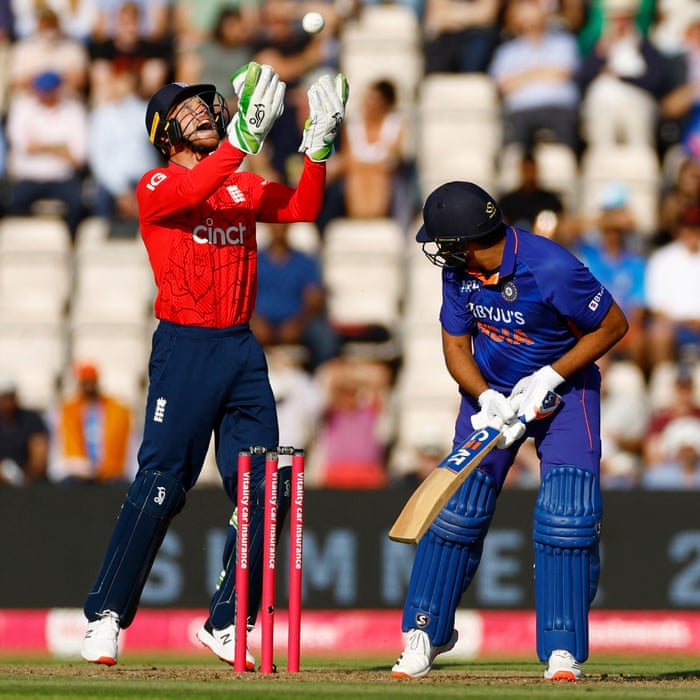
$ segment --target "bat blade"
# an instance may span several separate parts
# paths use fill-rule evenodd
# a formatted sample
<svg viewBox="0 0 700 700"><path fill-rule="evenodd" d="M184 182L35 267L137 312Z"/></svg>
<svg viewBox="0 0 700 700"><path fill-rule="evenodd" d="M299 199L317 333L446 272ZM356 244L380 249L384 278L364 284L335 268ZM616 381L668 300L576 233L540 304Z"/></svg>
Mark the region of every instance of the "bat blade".
<svg viewBox="0 0 700 700"><path fill-rule="evenodd" d="M495 446L502 434L501 430L489 427L473 432L459 447L446 456L415 490L396 519L389 533L389 538L395 541L413 544L417 543L442 509L469 475Z"/></svg>

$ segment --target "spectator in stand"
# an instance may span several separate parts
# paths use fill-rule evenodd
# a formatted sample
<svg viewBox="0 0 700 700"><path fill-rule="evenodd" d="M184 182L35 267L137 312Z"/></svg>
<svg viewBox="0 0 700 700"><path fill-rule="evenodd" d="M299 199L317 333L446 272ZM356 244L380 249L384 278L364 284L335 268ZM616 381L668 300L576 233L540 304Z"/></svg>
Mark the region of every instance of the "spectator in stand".
<svg viewBox="0 0 700 700"><path fill-rule="evenodd" d="M687 417L676 419L667 425L663 432L661 440L662 444L663 454L661 461L649 463L643 475L641 485L647 489L680 490L691 490L700 489L700 418Z"/></svg>
<svg viewBox="0 0 700 700"><path fill-rule="evenodd" d="M306 368L313 372L321 364L339 354L339 340L328 322L325 312L325 296L320 267L316 259L302 251L293 248L289 241L289 224L285 223L268 224L271 236L267 246L258 252L258 289L255 313L251 320L251 328L264 349L281 345L301 345L308 353Z"/></svg>
<svg viewBox="0 0 700 700"><path fill-rule="evenodd" d="M650 408L645 376L640 367L629 361L614 360L609 352L599 363L603 378L601 393L601 439L602 445L601 468L601 485L605 488L632 488L638 486L643 467L643 447L650 419Z"/></svg>
<svg viewBox="0 0 700 700"><path fill-rule="evenodd" d="M178 43L176 63L176 80L191 83L226 84L230 78L230 65L245 65L252 57L251 41L257 27L257 9L252 5L247 4L236 7L226 5L222 6L210 31L185 25L185 17L180 18L184 26L178 32ZM177 8L180 13L189 12L184 16L189 17L195 3L178 3ZM229 103L229 110L234 106Z"/></svg>
<svg viewBox="0 0 700 700"><path fill-rule="evenodd" d="M486 72L493 52L498 42L500 29L499 15L501 7L501 0L425 0L424 39L425 73L457 73Z"/></svg>
<svg viewBox="0 0 700 700"><path fill-rule="evenodd" d="M84 103L64 94L61 75L50 71L34 77L30 94L13 96L10 102L7 123L7 136L9 151L8 186L8 213L15 215L31 215L34 203L42 199L60 200L65 208L64 217L73 237L84 214L82 191L87 154L87 109Z"/></svg>
<svg viewBox="0 0 700 700"><path fill-rule="evenodd" d="M120 17L124 4L136 5L139 12L138 29L139 35L149 42L156 43L170 41L171 27L171 0L135 0L126 4L123 0L93 0L96 6L96 15L92 31L93 40L100 42L115 36L119 31L119 24L123 21Z"/></svg>
<svg viewBox="0 0 700 700"><path fill-rule="evenodd" d="M580 67L578 79L583 95L581 107L582 135L588 145L639 144L655 146L659 102L670 86L666 60L646 36L640 33L635 24L641 0L604 0L606 19L604 30L590 54L585 57Z"/></svg>
<svg viewBox="0 0 700 700"><path fill-rule="evenodd" d="M651 317L648 329L648 339L650 362L652 368L664 362L676 362L683 346L700 347L700 205L689 205L681 216L673 241L656 250L649 256L645 279L647 299Z"/></svg>
<svg viewBox="0 0 700 700"><path fill-rule="evenodd" d="M46 479L50 438L48 428L40 413L23 406L18 399L16 383L10 377L5 377L0 380L0 487L4 484L19 486L40 482Z"/></svg>
<svg viewBox="0 0 700 700"><path fill-rule="evenodd" d="M596 44L601 37L608 29L611 20L608 5L608 0L585 0L585 18L582 26L577 32L579 47L582 55L587 56L593 51ZM635 4L634 26L642 36L648 36L654 23L657 9L658 0L639 0Z"/></svg>
<svg viewBox="0 0 700 700"><path fill-rule="evenodd" d="M524 148L531 148L538 140L564 144L575 152L579 151L578 123L579 91L575 78L579 63L575 34L564 28L553 28L547 9L541 0L510 0L507 6L514 37L500 44L495 51L488 70L501 94L504 120L504 142L522 144Z"/></svg>
<svg viewBox="0 0 700 700"><path fill-rule="evenodd" d="M674 58L674 64L677 68L678 74L674 89L670 90L661 103L661 112L663 117L676 122L679 126L680 140L686 152L700 162L700 8L695 8L694 14L690 15L683 37L680 55Z"/></svg>
<svg viewBox="0 0 700 700"><path fill-rule="evenodd" d="M279 424L279 444L301 448L310 449L323 411L324 398L322 389L316 377L305 370L294 354L289 348L277 347L271 347L264 350L268 361L270 381L275 399ZM281 460L286 458L280 456Z"/></svg>
<svg viewBox="0 0 700 700"><path fill-rule="evenodd" d="M136 89L136 76L127 71L115 75L110 84L110 99L92 107L89 117L89 163L95 186L95 198L91 213L109 220L115 233L135 236L138 230L138 211L135 192L136 185L144 172L157 166L158 157L143 130L143 118L146 108L146 101L139 96Z"/></svg>
<svg viewBox="0 0 700 700"><path fill-rule="evenodd" d="M661 194L659 214L659 230L654 242L657 247L671 241L673 234L677 229L681 216L689 205L700 206L700 160L687 154L680 162L674 178L670 188Z"/></svg>
<svg viewBox="0 0 700 700"><path fill-rule="evenodd" d="M600 213L593 229L586 231L572 248L574 253L584 262L598 280L609 290L628 319L629 329L626 335L614 348L615 358L631 360L642 368L647 369L647 352L645 332L647 309L645 286L646 258L635 247L636 226L633 214L628 207L627 189L612 183L607 197L603 199Z"/></svg>
<svg viewBox="0 0 700 700"><path fill-rule="evenodd" d="M5 0L1 5L10 7L14 17L15 36L19 39L30 37L36 33L39 21L38 17L46 8L58 16L62 28L65 34L81 42L86 42L92 31L96 16L95 0L9 0Z"/></svg>
<svg viewBox="0 0 700 700"><path fill-rule="evenodd" d="M386 363L357 357L341 356L325 364L316 374L325 392L326 400L324 414L308 460L308 478L310 486L324 488L374 489L386 486L388 482L386 463L392 430L389 406L389 396L392 384L392 370Z"/></svg>
<svg viewBox="0 0 700 700"><path fill-rule="evenodd" d="M561 198L558 194L542 187L540 183L539 168L535 155L531 150L527 150L523 155L520 162L520 183L516 188L505 193L500 199L499 203L505 220L507 224L541 233L537 228L542 212L550 212L555 215L558 227L565 212ZM550 236L557 238L555 230Z"/></svg>
<svg viewBox="0 0 700 700"><path fill-rule="evenodd" d="M85 45L80 41L65 34L62 28L58 14L49 7L44 7L37 12L36 31L15 41L11 48L9 68L10 86L12 90L30 91L33 78L42 73L52 71L60 75L64 84L64 90L79 98L83 98L87 87L88 67L89 57Z"/></svg>
<svg viewBox="0 0 700 700"><path fill-rule="evenodd" d="M77 393L61 401L54 417L54 455L50 469L50 475L53 480L65 483L125 483L133 477L134 445L132 430L132 417L130 409L114 397L104 394L100 388L98 370L94 364L83 362L75 366Z"/></svg>
<svg viewBox="0 0 700 700"><path fill-rule="evenodd" d="M349 217L365 219L391 217L410 219L402 222L406 228L411 222L413 209L410 205L411 180L408 167L411 159L408 141L409 136L406 121L396 108L397 95L394 83L386 79L379 79L370 84L362 97L361 113L350 115L344 125L344 136L340 153L345 215Z"/></svg>
<svg viewBox="0 0 700 700"><path fill-rule="evenodd" d="M186 50L195 49L212 38L216 32L216 28L223 16L233 10L241 16L248 25L249 30L253 30L257 23L258 3L253 0L243 0L235 3L230 0L174 0L173 5L172 23L178 44L182 44Z"/></svg>
<svg viewBox="0 0 700 700"><path fill-rule="evenodd" d="M674 390L670 399L661 406L652 411L643 442L643 453L644 461L648 464L660 462L664 458L663 447L663 433L667 426L677 419L690 417L700 419L700 405L696 398L694 371L692 364L678 363L673 384Z"/></svg>
<svg viewBox="0 0 700 700"><path fill-rule="evenodd" d="M90 70L90 96L93 104L99 104L110 99L111 83L115 76L123 72L132 72L136 77L140 94L145 100L166 82L173 64L172 47L165 39L156 40L147 35L142 21L144 10L138 2L124 2L119 5L115 18L116 22L111 32L104 37L99 32L90 44L91 65Z"/></svg>
<svg viewBox="0 0 700 700"><path fill-rule="evenodd" d="M337 50L334 34L340 20L332 4L324 4L320 10L326 23L322 31L316 34L307 34L301 26L301 17L310 8L308 3L285 0L265 0L260 4L258 30L252 41L253 51L253 60L261 64L270 64L288 86L296 86L305 78L312 76L316 69L327 68L335 70L338 64Z"/></svg>

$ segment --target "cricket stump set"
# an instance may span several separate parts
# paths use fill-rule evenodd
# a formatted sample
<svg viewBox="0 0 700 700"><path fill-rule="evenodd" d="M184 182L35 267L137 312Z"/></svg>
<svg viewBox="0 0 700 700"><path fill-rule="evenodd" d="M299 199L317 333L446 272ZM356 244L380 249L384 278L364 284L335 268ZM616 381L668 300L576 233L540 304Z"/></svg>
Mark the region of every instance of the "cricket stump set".
<svg viewBox="0 0 700 700"><path fill-rule="evenodd" d="M235 588L236 620L236 642L234 672L245 672L248 624L249 555L251 512L251 456L261 454L265 455L265 469L262 594L261 607L261 655L260 672L272 673L276 670L274 662L274 621L277 559L278 499L279 481L278 468L280 455L288 455L292 457L290 502L288 594L287 672L298 673L300 669L300 651L304 499L304 450L291 447L268 448L260 446L254 446L239 452L237 502L238 525L236 555Z"/></svg>

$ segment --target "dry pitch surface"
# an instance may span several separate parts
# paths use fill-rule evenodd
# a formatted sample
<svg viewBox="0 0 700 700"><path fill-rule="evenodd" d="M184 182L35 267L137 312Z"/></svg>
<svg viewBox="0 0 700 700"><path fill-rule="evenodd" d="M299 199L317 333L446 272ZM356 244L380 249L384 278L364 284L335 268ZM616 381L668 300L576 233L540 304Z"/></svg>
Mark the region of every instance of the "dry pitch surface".
<svg viewBox="0 0 700 700"><path fill-rule="evenodd" d="M371 662L357 668L303 667L299 674L291 674L284 671L267 675L257 673L235 674L227 666L190 663L133 663L126 661L112 668L78 662L50 663L45 664L35 661L27 663L0 663L0 698L4 695L3 686L8 679L15 679L58 681L72 679L88 683L92 680L109 681L189 681L250 683L255 682L294 684L374 684L377 689L419 684L427 689L434 686L540 686L544 689L558 686L563 690L568 687L586 688L589 692L598 689L644 688L671 691L678 689L690 693L687 697L700 697L700 659L673 660L669 665L658 659L649 659L647 674L644 663L635 658L626 664L623 658L610 663L591 664L583 681L575 684L545 682L542 677L542 668L537 664L525 662L520 663L521 670L514 670L518 662L500 662L456 665L438 664L427 677L417 680L399 680L391 678L389 666L371 668ZM632 668L632 673L623 671L626 665ZM595 666L599 669L610 669L595 673Z"/></svg>

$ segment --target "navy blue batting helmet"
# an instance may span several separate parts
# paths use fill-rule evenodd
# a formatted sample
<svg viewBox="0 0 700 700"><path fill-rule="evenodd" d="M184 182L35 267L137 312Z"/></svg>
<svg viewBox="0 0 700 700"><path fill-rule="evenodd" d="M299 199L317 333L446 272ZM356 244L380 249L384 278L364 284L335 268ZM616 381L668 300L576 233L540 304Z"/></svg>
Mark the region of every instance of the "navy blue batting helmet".
<svg viewBox="0 0 700 700"><path fill-rule="evenodd" d="M435 189L428 197L423 208L423 224L415 238L419 242L437 241L441 239L478 239L496 231L502 223L502 212L494 198L483 189L474 183L461 181L453 181L442 185Z"/></svg>
<svg viewBox="0 0 700 700"><path fill-rule="evenodd" d="M440 266L456 267L465 262L465 257L454 252L464 247L464 241L481 239L497 232L504 224L501 210L494 198L483 189L474 183L462 181L452 181L437 187L427 198L423 208L423 223L416 236L416 241L423 244L423 250L431 262ZM426 248L426 244L433 244L433 251Z"/></svg>

